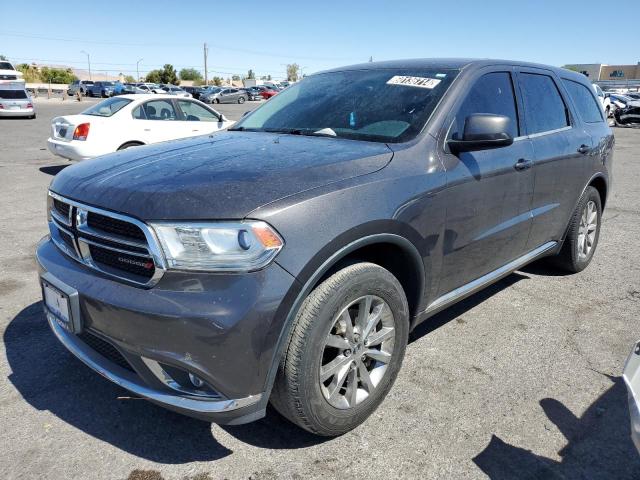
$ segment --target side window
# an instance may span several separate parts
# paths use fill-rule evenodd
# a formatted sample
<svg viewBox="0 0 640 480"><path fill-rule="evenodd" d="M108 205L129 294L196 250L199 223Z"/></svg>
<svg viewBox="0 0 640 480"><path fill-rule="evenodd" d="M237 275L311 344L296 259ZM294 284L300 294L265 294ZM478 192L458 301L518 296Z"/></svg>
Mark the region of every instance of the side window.
<svg viewBox="0 0 640 480"><path fill-rule="evenodd" d="M154 100L152 101L146 102L143 106L146 117L149 120L177 120L177 115L172 103L166 100Z"/></svg>
<svg viewBox="0 0 640 480"><path fill-rule="evenodd" d="M471 89L457 112L450 134L451 138L461 139L463 133L465 120L469 115L477 113L485 113L503 115L508 117L512 120L510 133L515 139L519 134L518 119L511 74L507 72L492 72L484 75L478 79Z"/></svg>
<svg viewBox="0 0 640 480"><path fill-rule="evenodd" d="M526 73L520 73L520 83L524 105L524 115L527 127L528 133L532 134L550 131L569 126L570 125L567 107L564 102L553 79L549 75Z"/></svg>
<svg viewBox="0 0 640 480"><path fill-rule="evenodd" d="M140 105L133 110L132 115L134 119L146 119L145 112L142 107L142 105Z"/></svg>
<svg viewBox="0 0 640 480"><path fill-rule="evenodd" d="M595 123L603 121L600 107L592 92L586 86L574 81L566 79L561 79L575 105L582 119L588 123Z"/></svg>
<svg viewBox="0 0 640 480"><path fill-rule="evenodd" d="M194 102L187 100L178 100L178 104L184 115L187 121L198 121L219 122L219 117L215 113L204 107Z"/></svg>

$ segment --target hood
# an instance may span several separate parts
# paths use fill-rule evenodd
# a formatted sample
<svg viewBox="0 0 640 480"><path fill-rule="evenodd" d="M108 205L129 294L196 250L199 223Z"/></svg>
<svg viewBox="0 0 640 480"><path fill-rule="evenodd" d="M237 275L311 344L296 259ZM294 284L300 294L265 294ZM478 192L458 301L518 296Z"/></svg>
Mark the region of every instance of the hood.
<svg viewBox="0 0 640 480"><path fill-rule="evenodd" d="M143 220L180 220L241 219L260 206L303 191L338 181L374 172L384 167L392 159L392 151L384 144L323 137L315 137L255 132L224 132L207 137L199 137L128 149L87 161L65 168L52 181L51 190L59 194L84 203L131 215Z"/></svg>

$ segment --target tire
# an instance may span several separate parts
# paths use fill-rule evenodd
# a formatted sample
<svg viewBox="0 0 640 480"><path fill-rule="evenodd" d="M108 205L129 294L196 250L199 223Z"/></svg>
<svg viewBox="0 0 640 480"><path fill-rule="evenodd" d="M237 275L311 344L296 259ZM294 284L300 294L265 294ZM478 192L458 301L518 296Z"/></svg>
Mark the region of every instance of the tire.
<svg viewBox="0 0 640 480"><path fill-rule="evenodd" d="M357 263L345 267L330 276L314 289L305 300L297 314L277 375L271 398L272 405L285 417L305 430L321 436L338 436L350 431L366 420L382 402L393 384L402 363L408 338L409 312L406 296L398 280L386 269L371 263ZM380 343L365 345L365 332L357 322L356 312L365 312L368 305L371 309L369 315L382 312L367 339L386 338ZM340 348L327 344L329 334L340 341ZM366 387L360 368L366 368L370 387ZM343 312L347 312L353 329L350 334ZM326 377L331 362L337 372ZM385 361L374 359L373 354ZM361 340L358 332L364 333ZM323 372L326 379L321 380Z"/></svg>
<svg viewBox="0 0 640 480"><path fill-rule="evenodd" d="M216 97L215 102L216 104L220 104L220 100L217 98Z"/></svg>
<svg viewBox="0 0 640 480"><path fill-rule="evenodd" d="M237 103L240 104L241 104L245 103L245 98L241 96L240 98L239 96Z"/></svg>
<svg viewBox="0 0 640 480"><path fill-rule="evenodd" d="M143 143L137 142L126 142L117 149L118 151L126 149L132 147L144 145Z"/></svg>
<svg viewBox="0 0 640 480"><path fill-rule="evenodd" d="M608 105L605 110L605 119L607 120L611 117L611 113L610 108Z"/></svg>
<svg viewBox="0 0 640 480"><path fill-rule="evenodd" d="M561 250L553 260L558 267L570 273L577 273L585 269L589 264L595 252L599 238L602 215L601 199L598 191L593 186L587 186L571 218L564 243ZM586 218L589 211L595 212L595 227L591 222L591 218Z"/></svg>

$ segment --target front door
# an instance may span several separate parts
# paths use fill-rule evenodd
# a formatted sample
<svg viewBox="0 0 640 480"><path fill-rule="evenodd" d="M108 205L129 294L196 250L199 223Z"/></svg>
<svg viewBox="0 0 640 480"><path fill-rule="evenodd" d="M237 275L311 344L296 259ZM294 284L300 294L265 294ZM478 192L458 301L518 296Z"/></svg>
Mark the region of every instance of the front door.
<svg viewBox="0 0 640 480"><path fill-rule="evenodd" d="M466 117L471 114L482 113L505 115L511 119L511 134L516 140L510 146L455 155L445 152L443 159L447 172L446 211L446 226L443 245L443 262L439 293L443 295L498 268L524 254L530 226L530 208L534 181L531 168L533 153L530 141L520 134L519 104L514 93L514 84L512 70L506 71L492 71L480 74L464 99L454 108L454 112L446 138L461 138Z"/></svg>

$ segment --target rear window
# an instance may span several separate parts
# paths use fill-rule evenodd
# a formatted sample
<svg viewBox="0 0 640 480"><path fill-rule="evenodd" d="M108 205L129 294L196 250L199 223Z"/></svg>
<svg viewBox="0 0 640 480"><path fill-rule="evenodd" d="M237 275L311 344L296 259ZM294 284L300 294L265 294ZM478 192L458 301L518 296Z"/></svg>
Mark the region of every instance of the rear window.
<svg viewBox="0 0 640 480"><path fill-rule="evenodd" d="M0 98L5 99L27 99L28 97L26 91L22 90L0 90Z"/></svg>
<svg viewBox="0 0 640 480"><path fill-rule="evenodd" d="M119 97L117 98L111 98L103 101L82 112L82 114L89 115L105 117L110 117L116 113L120 110L125 106L131 102L131 100Z"/></svg>
<svg viewBox="0 0 640 480"><path fill-rule="evenodd" d="M577 82L566 79L561 79L575 105L582 119L588 123L595 123L603 121L600 107L591 90L585 86Z"/></svg>
<svg viewBox="0 0 640 480"><path fill-rule="evenodd" d="M550 76L541 74L521 73L519 78L524 102L525 112L525 118L528 134L534 134L556 130L570 125L568 114L568 110L562 98L554 81Z"/></svg>

